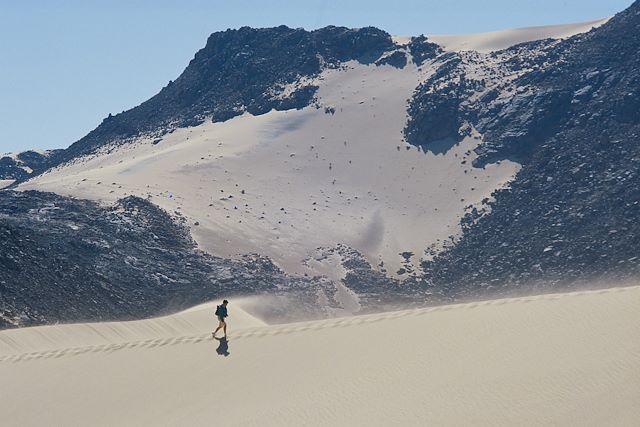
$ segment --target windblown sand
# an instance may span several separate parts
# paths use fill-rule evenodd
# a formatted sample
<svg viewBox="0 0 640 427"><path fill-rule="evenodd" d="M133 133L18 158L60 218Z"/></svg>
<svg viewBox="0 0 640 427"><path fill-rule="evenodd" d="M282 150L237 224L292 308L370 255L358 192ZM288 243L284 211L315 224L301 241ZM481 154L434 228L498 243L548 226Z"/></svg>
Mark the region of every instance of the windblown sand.
<svg viewBox="0 0 640 427"><path fill-rule="evenodd" d="M262 325L231 302L228 356L218 354L220 342L210 338L212 306L166 318L138 322L44 327L0 332L0 412L4 426L57 425L140 425L371 426L381 425L492 426L556 425L561 426L637 426L640 415L640 286L623 288L492 301L274 326ZM66 346L55 345L60 339Z"/></svg>
<svg viewBox="0 0 640 427"><path fill-rule="evenodd" d="M517 44L548 38L561 39L570 37L577 34L590 31L592 28L601 26L609 20L609 18L579 23L509 29L490 32L470 34L452 35L432 35L428 36L429 40L441 45L446 50L452 51L473 50L481 52L489 52L504 49Z"/></svg>

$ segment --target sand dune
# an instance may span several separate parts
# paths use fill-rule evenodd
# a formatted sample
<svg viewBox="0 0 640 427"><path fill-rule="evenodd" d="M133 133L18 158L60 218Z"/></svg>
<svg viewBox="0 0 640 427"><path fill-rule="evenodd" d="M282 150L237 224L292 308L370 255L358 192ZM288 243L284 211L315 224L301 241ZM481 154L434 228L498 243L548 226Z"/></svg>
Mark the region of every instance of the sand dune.
<svg viewBox="0 0 640 427"><path fill-rule="evenodd" d="M0 356L41 352L66 351L70 349L102 346L107 347L149 340L170 339L187 335L210 333L213 327L217 326L214 316L216 302L199 305L173 315L150 319L124 322L91 323L45 326L7 330L0 333ZM262 321L248 313L240 307L249 304L251 298L234 300L234 317L231 323L234 328L245 328L266 325Z"/></svg>
<svg viewBox="0 0 640 427"><path fill-rule="evenodd" d="M159 337L150 331L138 333L131 342L97 346L94 340L72 350L52 350L45 337L69 328L90 326L60 326L0 332L0 411L3 425L217 425L295 426L445 425L504 426L527 425L631 426L640 420L640 302L640 286L595 291L501 300L285 325L236 327L230 331L227 357L203 326L182 324L174 336ZM20 353L18 344L29 339L29 354ZM237 308L230 311L232 321L242 316ZM177 319L164 318L162 322L177 324ZM36 351L40 341L44 350Z"/></svg>
<svg viewBox="0 0 640 427"><path fill-rule="evenodd" d="M586 32L607 22L609 18L603 18L603 19L579 23L521 28L504 30L482 33L455 35L428 35L429 40L441 45L445 50L454 51L469 50L473 50L481 52L489 52L504 49L517 44L537 40L548 38L559 39L566 38L577 34Z"/></svg>

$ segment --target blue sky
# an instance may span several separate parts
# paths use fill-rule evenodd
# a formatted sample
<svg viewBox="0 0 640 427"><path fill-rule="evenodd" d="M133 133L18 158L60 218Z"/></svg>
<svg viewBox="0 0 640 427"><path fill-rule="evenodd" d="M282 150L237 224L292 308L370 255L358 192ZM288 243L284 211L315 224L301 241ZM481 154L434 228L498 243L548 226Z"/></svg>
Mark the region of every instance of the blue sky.
<svg viewBox="0 0 640 427"><path fill-rule="evenodd" d="M31 148L65 148L95 127L109 114L129 109L152 96L171 79L175 79L212 32L247 25L257 27L274 26L282 24L310 29L332 24L353 27L373 25L397 35L477 32L508 28L585 21L612 15L630 5L632 0L442 0L432 1L398 0L377 1L373 0L342 1L322 0L293 1L275 0L263 1L247 0L205 1L195 0L173 1L156 0L104 1L0 1L0 152L25 150Z"/></svg>

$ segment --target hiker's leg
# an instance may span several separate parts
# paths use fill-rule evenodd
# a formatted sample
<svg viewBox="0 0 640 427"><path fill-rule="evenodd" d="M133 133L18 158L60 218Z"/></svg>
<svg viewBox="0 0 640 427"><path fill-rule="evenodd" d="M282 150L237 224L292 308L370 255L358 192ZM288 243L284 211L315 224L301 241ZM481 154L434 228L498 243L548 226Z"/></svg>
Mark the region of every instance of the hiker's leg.
<svg viewBox="0 0 640 427"><path fill-rule="evenodd" d="M214 332L213 334L215 335L222 327L223 327L224 323L225 322L219 321L219 325L218 326Z"/></svg>
<svg viewBox="0 0 640 427"><path fill-rule="evenodd" d="M223 322L223 329L225 337L226 337L227 333L226 331L227 327L227 326L226 322Z"/></svg>

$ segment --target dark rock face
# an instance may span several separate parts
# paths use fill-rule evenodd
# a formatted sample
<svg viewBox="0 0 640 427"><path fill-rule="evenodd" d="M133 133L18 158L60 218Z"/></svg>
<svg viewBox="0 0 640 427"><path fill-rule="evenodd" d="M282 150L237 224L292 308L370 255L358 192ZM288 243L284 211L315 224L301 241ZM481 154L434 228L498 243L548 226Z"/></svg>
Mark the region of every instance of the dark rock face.
<svg viewBox="0 0 640 427"><path fill-rule="evenodd" d="M15 159L11 157L7 156L0 158L0 179L11 179L21 181L26 179L45 170L49 167L51 157L62 151L62 150L47 151L43 154L33 151L26 151L18 154Z"/></svg>
<svg viewBox="0 0 640 427"><path fill-rule="evenodd" d="M408 45L409 50L413 58L414 63L418 66L422 65L425 61L431 59L435 58L439 54L443 52L440 46L434 43L429 42L427 38L423 35L417 37L413 37Z"/></svg>
<svg viewBox="0 0 640 427"><path fill-rule="evenodd" d="M322 307L316 306L316 281L324 283L321 279L295 278L286 275L269 260L260 256L248 255L239 260L228 260L214 257L197 250L186 228L173 221L164 211L139 198L131 197L121 200L113 208L103 208L92 202L67 198L48 193L0 191L0 328L72 321L127 320L165 313L222 296L247 294L292 295L298 303L297 308L308 316L321 315Z"/></svg>
<svg viewBox="0 0 640 427"><path fill-rule="evenodd" d="M396 68L404 68L407 63L407 58L405 53L400 51L394 51L393 53L378 60L376 63L378 66L387 64L392 66Z"/></svg>
<svg viewBox="0 0 640 427"><path fill-rule="evenodd" d="M459 130L464 122L464 116L460 110L460 104L464 98L464 88L460 86L465 82L464 71L460 71L460 83L450 77L462 59L456 54L447 53L438 58L440 64L435 74L418 86L410 104L409 111L410 120L405 130L405 134L407 141L414 145L427 148L428 144L437 141L452 138L459 139L461 136Z"/></svg>
<svg viewBox="0 0 640 427"><path fill-rule="evenodd" d="M30 175L27 171L21 167L19 165L13 158L7 156L0 158L0 179L15 180L20 180L25 179Z"/></svg>
<svg viewBox="0 0 640 427"><path fill-rule="evenodd" d="M486 143L479 149L480 158L474 166L482 166L489 162L507 158L522 162L535 146L528 143L538 139L546 130L548 136L554 132L550 126L557 117L555 109L560 108L562 101L554 98L550 93L530 84L518 84L518 79L529 70L537 70L548 65L551 50L558 42L554 40L542 40L518 45L502 51L485 54L474 52L447 52L438 56L434 62L437 71L417 87L408 109L410 118L405 129L405 137L409 143L429 150L429 145L441 140L449 139L458 140L469 135L472 126L485 136ZM495 158L491 156L498 151L498 144L503 148L501 154ZM510 144L503 143L509 138Z"/></svg>
<svg viewBox="0 0 640 427"><path fill-rule="evenodd" d="M481 157L473 164L478 167L503 159L511 159L526 164L539 144L572 126L585 125L592 118L598 120L604 113L618 122L633 123L640 119L638 99L634 88L638 86L637 80L638 18L638 2L601 27L563 41L543 40L520 44L501 51L484 54L473 52L449 52L439 56L436 61L437 71L417 88L409 108L410 119L405 130L408 143L427 148L430 143L447 138L461 138L466 135L463 125L470 124L483 134L485 142L477 151Z"/></svg>
<svg viewBox="0 0 640 427"><path fill-rule="evenodd" d="M522 74L514 80L515 86L527 89L513 95L498 108L489 100L475 105L476 113L463 112L484 134L487 142L481 148L478 166L505 158L514 158L524 163L510 189L497 192L490 213L481 217L470 215L463 221L464 234L456 245L423 265L428 282L458 296L478 292L509 292L519 288L546 291L598 278L605 280L623 280L640 276L640 117L638 105L640 90L640 3L636 3L601 27L585 34L545 47L533 70ZM515 56L509 67L517 63ZM518 46L514 50L532 47Z"/></svg>
<svg viewBox="0 0 640 427"><path fill-rule="evenodd" d="M29 150L30 151L21 152L16 156L19 162L20 162L24 165L29 167L35 171L40 171L48 168L49 159L52 155L56 155L58 153L63 150L53 150L45 151L44 154Z"/></svg>
<svg viewBox="0 0 640 427"><path fill-rule="evenodd" d="M466 218L464 234L457 244L423 266L428 282L458 296L470 293L509 293L518 287L538 292L564 288L594 279L617 281L640 277L640 226L637 220L640 216L640 153L638 141L640 130L627 132L624 139L609 139L609 135L595 134L585 130L551 140L542 146L512 184L511 189L498 192L490 213L479 219L471 215Z"/></svg>
<svg viewBox="0 0 640 427"><path fill-rule="evenodd" d="M131 110L106 118L101 125L53 159L52 165L61 163L83 154L88 154L108 143L122 141L143 133L165 131L170 128L196 125L211 117L214 121L225 121L246 111L255 115L263 114L273 109L281 110L301 108L310 104L318 87L302 85L285 98L277 97L272 89L294 83L301 77L317 75L324 67L334 67L344 61L355 60L364 63L372 63L386 51L395 47L388 33L372 27L357 29L331 26L312 31L281 26L275 28L255 29L247 27L215 33L210 36L205 47L198 52L181 75L161 90L157 95Z"/></svg>

